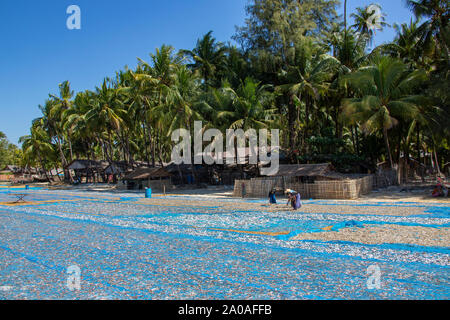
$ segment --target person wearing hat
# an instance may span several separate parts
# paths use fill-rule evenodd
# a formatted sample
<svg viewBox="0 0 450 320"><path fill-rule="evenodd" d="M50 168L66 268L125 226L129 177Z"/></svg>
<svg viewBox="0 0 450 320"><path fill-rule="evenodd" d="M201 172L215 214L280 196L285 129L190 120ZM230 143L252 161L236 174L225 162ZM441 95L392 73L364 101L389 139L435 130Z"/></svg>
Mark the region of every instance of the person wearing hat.
<svg viewBox="0 0 450 320"><path fill-rule="evenodd" d="M288 200L287 205L291 204L292 208L295 210L299 209L301 206L301 202L300 193L297 192L291 189L288 189L284 192L286 192L288 196Z"/></svg>
<svg viewBox="0 0 450 320"><path fill-rule="evenodd" d="M291 204L292 207L295 208L295 195L294 197L295 191L290 189L286 189L285 192L285 193L288 197L288 200L286 204L287 205Z"/></svg>

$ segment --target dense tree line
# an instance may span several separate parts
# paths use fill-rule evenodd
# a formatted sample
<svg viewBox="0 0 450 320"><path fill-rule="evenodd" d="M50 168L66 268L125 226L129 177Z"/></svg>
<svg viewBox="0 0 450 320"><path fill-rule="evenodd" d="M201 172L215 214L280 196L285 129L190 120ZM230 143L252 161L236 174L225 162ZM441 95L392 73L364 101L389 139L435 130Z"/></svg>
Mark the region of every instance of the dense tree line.
<svg viewBox="0 0 450 320"><path fill-rule="evenodd" d="M14 164L18 165L22 165L22 150L17 147L17 146L13 144L8 141L6 135L2 132L0 130L0 170L4 169L6 165L10 165Z"/></svg>
<svg viewBox="0 0 450 320"><path fill-rule="evenodd" d="M252 0L246 8L247 16L245 24L237 29L234 39L239 46L218 42L210 31L200 39L192 50L175 51L171 46L164 45L151 54L149 61L139 60L136 68L119 70L114 78L107 78L94 91L72 92L68 80L59 85L59 94L53 95L40 107L43 116L34 120L29 135L22 138L24 158L27 163L46 168L65 166L74 158L120 160L131 164L137 160L153 165L169 161L172 145L170 137L173 130L181 127L192 130L194 120L202 120L206 128L212 127L224 130L228 128L281 128L281 145L292 163L332 162L339 170L350 171L360 164L373 169L378 161L386 161L391 168L412 160L437 169L449 160L449 12L449 5L447 0L405 0L415 17L409 24L394 25L397 35L392 42L370 49L374 33L367 8L359 8L351 15L355 23L349 26L347 20L336 13L337 0ZM380 28L387 26L382 14Z"/></svg>

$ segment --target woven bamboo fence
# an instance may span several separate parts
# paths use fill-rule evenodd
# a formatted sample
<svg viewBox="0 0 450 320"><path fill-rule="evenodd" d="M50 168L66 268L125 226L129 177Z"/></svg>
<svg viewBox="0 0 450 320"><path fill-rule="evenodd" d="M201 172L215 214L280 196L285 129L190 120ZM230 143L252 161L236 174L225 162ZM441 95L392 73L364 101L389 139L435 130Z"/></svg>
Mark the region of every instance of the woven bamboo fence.
<svg viewBox="0 0 450 320"><path fill-rule="evenodd" d="M370 193L372 191L373 179L373 175L368 175L363 177L350 179L336 180L322 180L311 183L301 183L290 177L255 178L250 180L236 180L235 183L233 196L238 197L243 197L243 185L245 189L245 197L260 198L264 198L268 196L269 191L275 188L278 190L292 189L300 193L303 199L307 198L318 199L358 199L361 195Z"/></svg>

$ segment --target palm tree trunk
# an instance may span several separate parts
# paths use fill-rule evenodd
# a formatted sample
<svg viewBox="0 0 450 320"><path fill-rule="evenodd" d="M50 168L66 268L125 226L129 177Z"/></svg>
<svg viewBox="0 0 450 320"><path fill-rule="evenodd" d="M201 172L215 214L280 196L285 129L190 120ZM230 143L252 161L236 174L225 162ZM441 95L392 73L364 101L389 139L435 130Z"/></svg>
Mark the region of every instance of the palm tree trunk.
<svg viewBox="0 0 450 320"><path fill-rule="evenodd" d="M155 153L154 142L152 138L152 136L150 124L147 124L147 132L149 140L149 146L151 151L152 165L154 168L155 164Z"/></svg>
<svg viewBox="0 0 450 320"><path fill-rule="evenodd" d="M147 165L150 166L150 156L149 147L149 143L147 140L148 137L146 128L147 126L146 122L145 121L142 125L143 134L144 140L144 146L146 158Z"/></svg>
<svg viewBox="0 0 450 320"><path fill-rule="evenodd" d="M416 138L416 145L417 157L417 161L419 162L419 166L421 164L420 145L420 125L418 122L416 130L417 133Z"/></svg>
<svg viewBox="0 0 450 320"><path fill-rule="evenodd" d="M71 140L68 138L69 147L70 153L70 160L73 161L73 152Z"/></svg>
<svg viewBox="0 0 450 320"><path fill-rule="evenodd" d="M296 108L292 100L292 98L289 98L288 111L288 119L289 139L289 148L291 155L292 158L293 156L294 148L296 144L296 134L295 130Z"/></svg>
<svg viewBox="0 0 450 320"><path fill-rule="evenodd" d="M358 129L358 125L355 125L355 130L356 146L356 150L358 157L360 154L360 147L359 138Z"/></svg>
<svg viewBox="0 0 450 320"><path fill-rule="evenodd" d="M164 164L162 156L163 156L162 144L160 140L158 146L158 156L160 163L161 167L164 168Z"/></svg>
<svg viewBox="0 0 450 320"><path fill-rule="evenodd" d="M345 0L344 3L344 29L345 27L344 31L345 37L347 33L347 0Z"/></svg>
<svg viewBox="0 0 450 320"><path fill-rule="evenodd" d="M437 155L436 148L433 142L433 152L436 165L437 173L439 177L441 173L440 170L439 163Z"/></svg>
<svg viewBox="0 0 450 320"><path fill-rule="evenodd" d="M355 139L354 126L352 125L350 127L351 135L352 143L355 151L356 153L356 144Z"/></svg>
<svg viewBox="0 0 450 320"><path fill-rule="evenodd" d="M305 142L307 138L308 140L309 130L309 118L310 108L308 99L306 99L305 104L305 130L304 128ZM309 151L309 145L306 141L305 143L305 153L308 153Z"/></svg>
<svg viewBox="0 0 450 320"><path fill-rule="evenodd" d="M57 143L60 155L62 166L63 164L64 171L65 181L70 181L68 182L73 183L73 179L72 177L69 169L67 169L68 164L63 152L61 142L59 137L57 137Z"/></svg>
<svg viewBox="0 0 450 320"><path fill-rule="evenodd" d="M48 182L50 182L50 179L49 178L43 162L42 156L41 155L39 151L38 154L39 159L42 169L43 170L45 175Z"/></svg>
<svg viewBox="0 0 450 320"><path fill-rule="evenodd" d="M388 136L387 128L383 128L383 134L386 147L386 150L388 159L390 166L391 170L394 167L392 158L390 146Z"/></svg>

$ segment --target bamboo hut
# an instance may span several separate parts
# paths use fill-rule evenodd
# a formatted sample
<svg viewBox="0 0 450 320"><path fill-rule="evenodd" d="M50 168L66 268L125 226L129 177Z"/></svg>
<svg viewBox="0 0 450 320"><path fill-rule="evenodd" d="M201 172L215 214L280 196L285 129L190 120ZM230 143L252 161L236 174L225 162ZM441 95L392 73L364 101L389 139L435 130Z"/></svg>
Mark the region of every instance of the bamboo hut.
<svg viewBox="0 0 450 320"><path fill-rule="evenodd" d="M120 189L125 188L129 190L141 190L147 187L152 189L161 191L165 189L167 190L172 188L172 184L171 180L172 174L165 169L156 167L153 168L141 167L124 176L121 182L119 182L118 187Z"/></svg>
<svg viewBox="0 0 450 320"><path fill-rule="evenodd" d="M253 197L258 198L267 196L270 190L274 188L278 190L292 189L300 193L303 198L328 199L355 199L364 194L370 193L372 189L373 179L372 175L343 174L334 171L333 165L328 164L302 164L298 165L280 165L279 171L275 176L254 178L249 180L235 180L234 196L241 197L243 186L248 197Z"/></svg>
<svg viewBox="0 0 450 320"><path fill-rule="evenodd" d="M68 170L72 170L75 174L76 180L81 182L84 177L87 183L91 176L95 182L101 177L105 183L106 179L104 171L110 164L106 161L102 161L90 160L78 159L73 161L66 167Z"/></svg>

